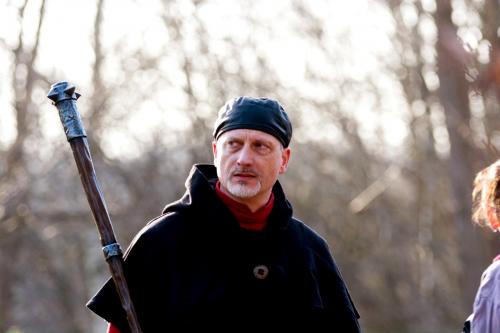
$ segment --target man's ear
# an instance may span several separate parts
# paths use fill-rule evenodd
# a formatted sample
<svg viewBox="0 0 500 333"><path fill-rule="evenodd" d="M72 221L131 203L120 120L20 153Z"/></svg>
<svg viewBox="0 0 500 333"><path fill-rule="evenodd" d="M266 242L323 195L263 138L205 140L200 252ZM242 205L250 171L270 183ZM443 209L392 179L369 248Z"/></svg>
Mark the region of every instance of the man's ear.
<svg viewBox="0 0 500 333"><path fill-rule="evenodd" d="M212 144L213 155L214 161L214 163L217 157L217 142L215 141L213 141Z"/></svg>
<svg viewBox="0 0 500 333"><path fill-rule="evenodd" d="M282 174L286 172L287 168L291 155L291 150L288 146L287 148L284 148L282 152L280 169L279 170L279 174Z"/></svg>

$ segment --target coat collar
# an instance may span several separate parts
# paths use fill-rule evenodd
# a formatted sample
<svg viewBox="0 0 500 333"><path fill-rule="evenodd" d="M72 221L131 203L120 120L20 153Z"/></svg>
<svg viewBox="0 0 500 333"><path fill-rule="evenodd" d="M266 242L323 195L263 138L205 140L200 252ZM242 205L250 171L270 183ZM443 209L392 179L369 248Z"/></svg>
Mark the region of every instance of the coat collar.
<svg viewBox="0 0 500 333"><path fill-rule="evenodd" d="M220 211L221 209L229 212L229 210L215 192L215 186L217 179L217 174L216 167L211 164L194 164L185 183L186 191L181 199L170 204L164 208L163 213L172 212L192 208L196 211ZM292 206L285 196L283 189L278 180L273 187L273 192L275 199L274 208L269 218L270 222L270 227L286 228L293 214Z"/></svg>

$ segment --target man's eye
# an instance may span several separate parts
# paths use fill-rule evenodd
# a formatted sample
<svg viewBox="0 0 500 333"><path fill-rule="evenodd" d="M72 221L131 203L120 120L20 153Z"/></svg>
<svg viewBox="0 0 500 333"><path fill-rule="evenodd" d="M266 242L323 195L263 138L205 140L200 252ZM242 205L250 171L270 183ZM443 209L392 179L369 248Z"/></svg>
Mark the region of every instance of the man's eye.
<svg viewBox="0 0 500 333"><path fill-rule="evenodd" d="M270 150L270 147L262 143L256 143L254 146L256 149L262 152Z"/></svg>

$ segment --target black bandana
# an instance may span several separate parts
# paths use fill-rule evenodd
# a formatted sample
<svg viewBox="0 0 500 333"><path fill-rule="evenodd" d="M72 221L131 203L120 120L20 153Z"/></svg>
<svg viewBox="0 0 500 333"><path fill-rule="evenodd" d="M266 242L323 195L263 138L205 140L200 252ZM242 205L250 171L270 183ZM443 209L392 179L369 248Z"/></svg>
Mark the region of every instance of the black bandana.
<svg viewBox="0 0 500 333"><path fill-rule="evenodd" d="M292 136L292 126L288 116L281 105L276 100L265 98L257 98L242 96L230 100L219 110L219 114L214 126L214 130L213 135L215 139L225 132L236 129L252 129L265 132L274 136L282 143L284 147L288 147Z"/></svg>

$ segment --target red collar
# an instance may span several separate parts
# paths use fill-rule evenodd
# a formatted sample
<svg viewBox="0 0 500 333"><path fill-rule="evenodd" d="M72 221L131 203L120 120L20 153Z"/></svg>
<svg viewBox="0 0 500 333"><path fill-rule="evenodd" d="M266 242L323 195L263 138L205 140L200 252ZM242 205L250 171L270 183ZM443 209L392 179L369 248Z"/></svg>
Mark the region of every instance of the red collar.
<svg viewBox="0 0 500 333"><path fill-rule="evenodd" d="M220 188L220 183L221 182L217 181L215 189L218 196L227 206L234 215L239 223L240 227L250 230L259 231L264 229L267 223L268 216L269 216L273 208L274 204L274 195L272 192L268 201L265 205L254 212L251 212L249 208L245 205L236 201L223 192Z"/></svg>

